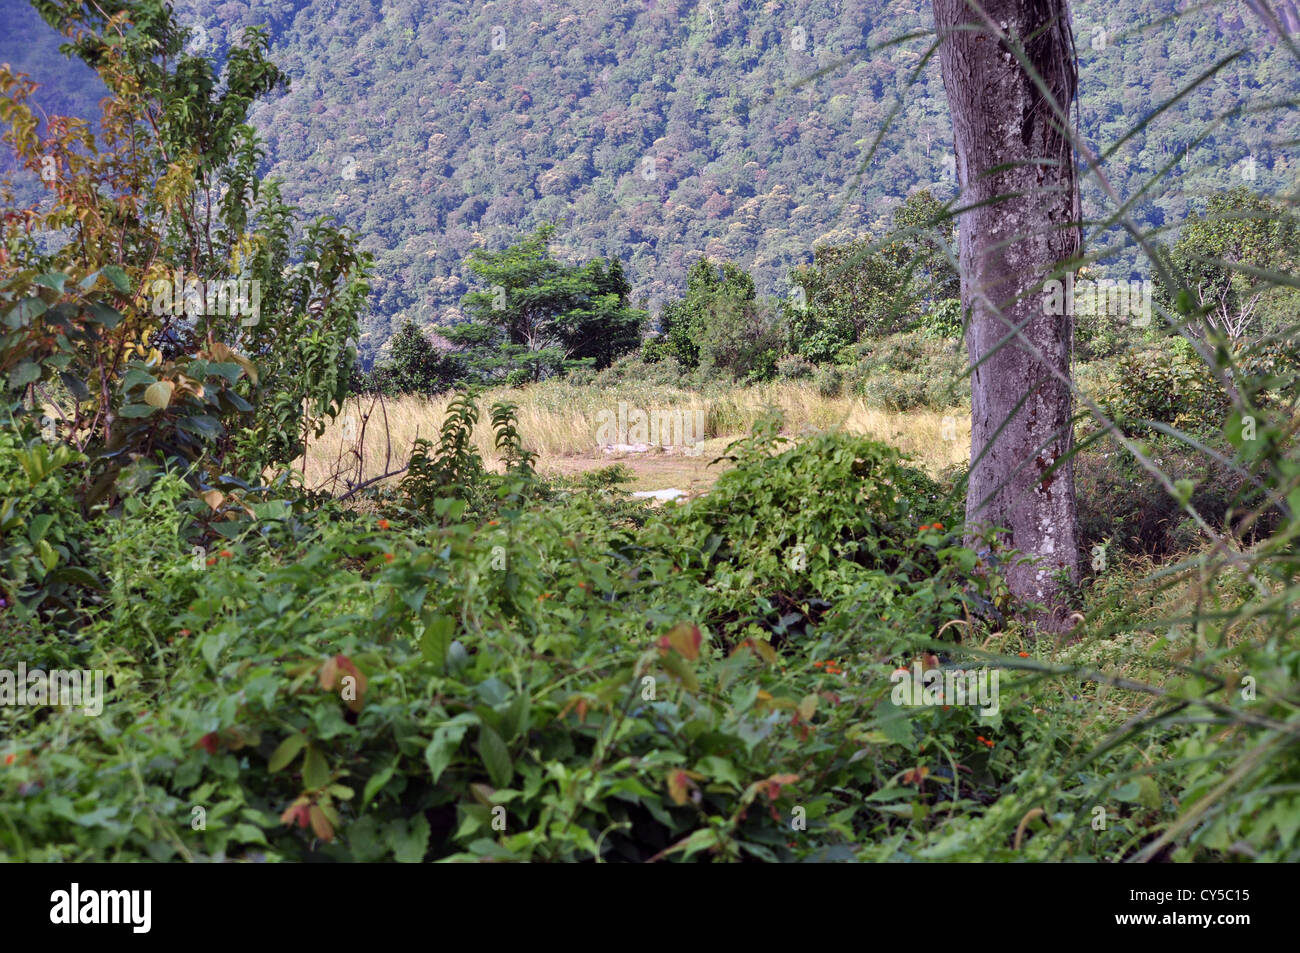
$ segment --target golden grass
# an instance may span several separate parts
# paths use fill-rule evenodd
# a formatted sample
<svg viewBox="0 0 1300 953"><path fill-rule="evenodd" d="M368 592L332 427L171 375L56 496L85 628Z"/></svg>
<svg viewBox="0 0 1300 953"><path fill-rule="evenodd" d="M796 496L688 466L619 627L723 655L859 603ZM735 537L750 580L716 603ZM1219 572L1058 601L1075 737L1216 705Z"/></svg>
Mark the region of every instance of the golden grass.
<svg viewBox="0 0 1300 953"><path fill-rule="evenodd" d="M710 459L729 442L750 432L753 423L773 408L784 413L784 433L795 438L810 431L842 428L846 432L868 436L896 447L929 472L936 473L969 459L969 412L959 407L947 412L917 410L897 414L867 406L859 397L822 397L814 388L792 382L746 387L718 388L702 392L650 385L574 386L561 381L548 381L520 390L501 389L485 392L478 401L480 416L473 440L484 461L493 466L498 458L488 417L491 404L503 399L517 404L518 428L526 447L538 454L537 468L544 473L572 472L622 461L635 472L644 468L647 483L662 484L663 458L680 452L606 455L598 446L599 412L618 415L620 401L644 411L703 412L705 423L704 457ZM353 399L295 465L311 488L331 488L335 473L346 473L351 480L374 478L405 463L417 436L436 442L449 400L410 396L379 402L367 398ZM659 465L641 467L641 463L659 457ZM697 471L694 457L686 470Z"/></svg>

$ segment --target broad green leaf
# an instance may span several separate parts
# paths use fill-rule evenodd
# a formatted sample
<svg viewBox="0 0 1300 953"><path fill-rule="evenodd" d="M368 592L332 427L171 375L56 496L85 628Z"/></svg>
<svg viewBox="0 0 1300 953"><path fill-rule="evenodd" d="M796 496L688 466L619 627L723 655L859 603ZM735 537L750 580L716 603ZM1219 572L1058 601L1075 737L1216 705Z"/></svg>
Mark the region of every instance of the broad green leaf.
<svg viewBox="0 0 1300 953"><path fill-rule="evenodd" d="M11 387L15 389L25 387L41 378L41 369L39 365L29 360L25 360L18 363L9 374L9 382Z"/></svg>
<svg viewBox="0 0 1300 953"><path fill-rule="evenodd" d="M301 733L296 733L290 735L283 740L272 755L268 763L268 771L277 772L287 766L307 744L308 739L306 735Z"/></svg>
<svg viewBox="0 0 1300 953"><path fill-rule="evenodd" d="M455 629L455 619L450 616L426 613L424 619L425 630L420 641L421 653L426 660L434 663L440 672L446 669L448 651Z"/></svg>
<svg viewBox="0 0 1300 953"><path fill-rule="evenodd" d="M471 713L465 713L455 717L437 728L432 739L426 748L425 757L431 772L432 780L436 783L455 755L463 738L470 726L478 722L478 717Z"/></svg>
<svg viewBox="0 0 1300 953"><path fill-rule="evenodd" d="M37 550L42 564L47 571L54 569L58 562L59 557L57 552L49 545L48 541L41 539L37 545Z"/></svg>
<svg viewBox="0 0 1300 953"><path fill-rule="evenodd" d="M42 541L54 519L53 515L48 513L39 514L32 518L28 528L28 538L33 544Z"/></svg>
<svg viewBox="0 0 1300 953"><path fill-rule="evenodd" d="M175 384L170 381L158 381L146 388L144 395L145 403L160 410L166 408L170 403Z"/></svg>
<svg viewBox="0 0 1300 953"><path fill-rule="evenodd" d="M329 781L330 774L328 764L323 753L317 748L309 745L304 759L303 768L303 781L305 790L314 790L324 787Z"/></svg>
<svg viewBox="0 0 1300 953"><path fill-rule="evenodd" d="M478 749L483 762L494 785L499 788L508 786L514 775L512 761L506 744L496 732L484 724L480 729Z"/></svg>
<svg viewBox="0 0 1300 953"><path fill-rule="evenodd" d="M39 276L33 280L34 284L49 288L57 292L62 292L64 286L69 276L59 272L51 272Z"/></svg>
<svg viewBox="0 0 1300 953"><path fill-rule="evenodd" d="M5 314L5 324L10 328L15 330L26 326L35 318L44 313L48 307L40 297L31 297L22 300Z"/></svg>
<svg viewBox="0 0 1300 953"><path fill-rule="evenodd" d="M101 272L112 284L119 292L125 293L129 293L130 289L130 281L128 276L124 270L119 266L115 265L105 265Z"/></svg>
<svg viewBox="0 0 1300 953"><path fill-rule="evenodd" d="M374 774L368 779L363 790L363 795L360 804L360 810L364 808L370 801L388 782L392 777L399 763L399 759L395 758L387 766Z"/></svg>
<svg viewBox="0 0 1300 953"><path fill-rule="evenodd" d="M400 863L420 863L426 854L431 830L428 821L422 813L408 820L399 818L392 822L386 832L385 840L392 849L395 859Z"/></svg>

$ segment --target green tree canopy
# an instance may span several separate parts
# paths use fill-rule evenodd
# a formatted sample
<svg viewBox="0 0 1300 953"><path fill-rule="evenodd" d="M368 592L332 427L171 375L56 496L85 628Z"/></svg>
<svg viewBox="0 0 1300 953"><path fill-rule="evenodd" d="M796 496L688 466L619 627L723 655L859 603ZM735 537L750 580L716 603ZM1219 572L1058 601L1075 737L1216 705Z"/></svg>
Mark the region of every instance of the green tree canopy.
<svg viewBox="0 0 1300 953"><path fill-rule="evenodd" d="M1279 286L1262 275L1294 269L1300 248L1300 228L1287 210L1241 185L1209 198L1205 214L1188 219L1168 256L1176 283L1160 287L1160 296L1167 307L1182 304L1181 311L1198 313L1204 321L1194 323L1192 331L1218 330L1233 341L1246 337L1253 328L1277 314L1296 298L1294 289Z"/></svg>
<svg viewBox="0 0 1300 953"><path fill-rule="evenodd" d="M790 276L794 291L790 299L790 348L817 363L832 360L840 350L866 336L881 336L914 327L928 310L959 294L959 277L953 263L955 240L951 218L945 215L944 206L926 189L913 194L895 210L890 230L878 241L869 235L842 245L815 247L813 265L796 268Z"/></svg>
<svg viewBox="0 0 1300 953"><path fill-rule="evenodd" d="M645 313L629 306L630 285L619 261L598 258L581 265L567 265L550 256L549 245L555 228L547 224L501 252L474 249L464 265L486 288L466 294L462 302L470 320L446 329L446 337L460 348L468 367L483 380L503 377L514 382L538 380L566 369L586 364L601 368L638 346Z"/></svg>
<svg viewBox="0 0 1300 953"><path fill-rule="evenodd" d="M464 369L455 356L437 348L421 328L408 318L403 324L390 343L391 359L376 368L365 384L389 394L404 394L409 393L434 394L449 388L464 375Z"/></svg>
<svg viewBox="0 0 1300 953"><path fill-rule="evenodd" d="M701 360L701 345L711 325L721 314L741 311L756 299L753 277L729 261L716 264L706 257L702 257L688 272L686 293L684 297L665 306L659 318L661 337L646 355L653 360L666 356L674 359L685 368L697 368Z"/></svg>

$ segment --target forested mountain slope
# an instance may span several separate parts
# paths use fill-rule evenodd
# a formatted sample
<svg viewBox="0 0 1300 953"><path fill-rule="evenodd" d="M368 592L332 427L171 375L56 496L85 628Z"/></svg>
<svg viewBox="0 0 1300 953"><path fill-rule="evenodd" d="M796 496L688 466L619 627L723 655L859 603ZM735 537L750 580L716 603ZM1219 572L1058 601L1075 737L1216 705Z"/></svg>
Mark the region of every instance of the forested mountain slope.
<svg viewBox="0 0 1300 953"><path fill-rule="evenodd" d="M293 77L292 88L253 113L267 144L266 171L284 180L286 196L312 214L332 213L359 231L379 262L364 350L371 357L407 315L422 323L454 321L467 284L460 265L470 247L500 247L541 222L558 223L558 250L564 257L620 256L638 298L656 307L683 290L688 268L702 253L750 268L761 293L784 294L789 267L810 260L814 244L881 229L893 205L918 186L949 196L950 129L936 60L925 60L932 36L898 39L930 31L929 4L857 0L792 0L766 3L713 0L501 0L486 4L419 0L183 0L179 17L200 29L195 44L219 53L248 25L268 24L275 58ZM1142 227L1174 226L1197 195L1253 177L1254 188L1270 192L1294 180L1295 110L1273 109L1215 120L1241 104L1293 99L1297 93L1297 64L1241 1L1211 7L1163 0L1078 0L1073 6L1081 66L1079 122L1088 142L1102 151L1217 62L1241 49L1245 53L1126 142L1107 172L1126 198L1190 147L1173 174L1130 210ZM55 87L69 86L48 109L93 100L50 43L30 44L31 10L4 0L5 21L23 25L5 36L0 55ZM1095 217L1109 207L1092 177L1085 182L1085 213ZM1293 2L1279 4L1285 27L1300 28Z"/></svg>

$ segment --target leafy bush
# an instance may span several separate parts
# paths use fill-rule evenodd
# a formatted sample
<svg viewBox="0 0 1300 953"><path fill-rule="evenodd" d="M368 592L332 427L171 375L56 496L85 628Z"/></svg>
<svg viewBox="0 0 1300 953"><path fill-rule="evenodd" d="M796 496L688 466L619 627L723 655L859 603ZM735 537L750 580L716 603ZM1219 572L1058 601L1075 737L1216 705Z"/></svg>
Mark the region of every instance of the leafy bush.
<svg viewBox="0 0 1300 953"><path fill-rule="evenodd" d="M555 230L553 225L544 225L499 253L475 247L462 266L482 283L483 289L466 293L462 302L467 321L444 327L443 332L459 349L457 358L478 382L502 379L513 385L542 379L578 366L607 367L614 359L637 348L646 314L628 305L631 288L619 260L594 259L581 265L564 264L552 256L548 247Z"/></svg>
<svg viewBox="0 0 1300 953"><path fill-rule="evenodd" d="M465 370L454 356L435 347L424 332L409 318L394 336L391 343L391 360L377 367L362 384L363 389L376 389L390 395L413 393L431 395L447 390L465 375Z"/></svg>
<svg viewBox="0 0 1300 953"><path fill-rule="evenodd" d="M660 386L685 385L703 376L685 369L674 360L650 362L641 354L634 354L623 357L595 375L593 382L596 387L607 388L630 383L645 383Z"/></svg>
<svg viewBox="0 0 1300 953"><path fill-rule="evenodd" d="M954 246L953 218L927 189L912 193L894 212L892 227L878 243L870 234L841 245L814 247L812 265L797 267L789 278L798 291L798 306L789 309L789 349L819 364L832 360L844 349L863 340L920 328L937 337L960 336L959 275L943 250Z"/></svg>
<svg viewBox="0 0 1300 953"><path fill-rule="evenodd" d="M964 330L963 317L960 300L956 298L947 298L935 303L922 313L916 326L925 336L945 340L956 340L961 338Z"/></svg>
<svg viewBox="0 0 1300 953"><path fill-rule="evenodd" d="M757 299L752 279L745 271L730 263L715 264L703 257L689 270L686 296L665 306L658 320L662 333L646 342L641 352L646 363L662 362L671 357L680 367L690 371L698 369L702 378L727 377L747 381L767 380L776 374L776 362L782 351L785 332L782 323L782 309L774 303Z"/></svg>
<svg viewBox="0 0 1300 953"><path fill-rule="evenodd" d="M1106 659L1080 655L1061 679L1042 679L1047 660L991 657L966 649L1005 636L980 621L1006 602L1006 586L962 545L953 522L961 502L878 442L836 434L812 435L789 447L771 419L726 451L734 464L705 497L655 510L619 501L617 469L553 489L546 499L511 489L511 481L529 482L509 407L493 408L500 447L516 464L469 508L462 483L480 463L465 438L477 417L467 396L452 410L422 482L427 506L380 493L374 503L387 517L361 514L238 490L197 500L180 476L134 467L122 509L97 523L93 566L107 582L101 608L84 618L74 639L58 639L40 618L23 627L1 614L0 668L78 666L107 673L104 715L1 705L0 858L19 860L119 859L424 861L1049 859L1062 853L1119 859L1176 818L1173 796L1189 804L1225 778L1225 754L1204 724L1182 725L1176 734L1091 755L1096 709L1078 702L1079 672ZM936 649L951 664L998 664L1002 675L1000 710L990 715L966 705L903 708L892 702L891 670ZM1278 836L1271 812L1229 811L1182 849L1194 856L1223 857L1238 838L1266 857L1294 857L1300 849L1294 830ZM1150 761L1156 752L1198 759L1205 769L1165 780ZM1293 759L1270 759L1267 784L1294 783ZM1285 690L1286 674L1259 667L1269 692ZM1087 824L1095 804L1112 805L1104 831ZM1049 812L1052 833L1026 819L1031 806Z"/></svg>
<svg viewBox="0 0 1300 953"><path fill-rule="evenodd" d="M843 383L843 374L839 368L832 366L822 366L817 369L813 383L819 395L825 398L834 398L840 395Z"/></svg>
<svg viewBox="0 0 1300 953"><path fill-rule="evenodd" d="M783 333L780 309L768 302L742 302L719 297L710 307L707 320L700 332L698 340L700 373L706 377L723 376L750 383L768 380L775 376L777 359L781 352Z"/></svg>
<svg viewBox="0 0 1300 953"><path fill-rule="evenodd" d="M917 533L912 521L946 511L935 487L880 445L830 435L776 456L771 426L733 449L739 465L724 476L718 499L669 509L637 531L585 491L569 491L556 507L523 510L507 501L485 525L458 520L456 500L433 506L429 528L322 521L304 537L275 537L258 519L196 572L170 519L186 486L173 478L155 479L103 551L115 567L108 605L79 646L114 646L113 654L61 660L111 667L111 689L103 717L79 722L69 759L38 741L75 713L44 721L29 708L4 711L23 740L1 782L0 856L35 860L97 855L158 860L230 858L644 860L654 856L785 859L807 851L848 860L856 851L844 785L906 798L887 761L847 757L862 745L897 746L900 764L918 738L888 711L839 704L840 667L819 657L866 649L852 622L865 610L912 632L912 607L928 607L931 621L952 614L963 602L956 574L966 558L936 531ZM854 607L819 636L813 618L827 615L814 593L823 585L854 594ZM884 667L864 654L852 666L882 699L890 690ZM811 655L788 666L769 645L798 630ZM807 811L815 837L792 848L786 820L796 805ZM3 657L51 660L40 635L8 646ZM976 733L970 712L957 712L945 732ZM450 447L467 419L467 404L443 428ZM719 542L751 527L764 533L741 546ZM787 558L793 540L806 542L807 565ZM796 625L787 612L801 600L809 613Z"/></svg>
<svg viewBox="0 0 1300 953"><path fill-rule="evenodd" d="M1180 501L1166 491L1164 484L1111 437L1089 445L1074 459L1081 538L1088 547L1111 542L1117 551L1157 558L1189 553L1207 541ZM1263 503L1264 493L1250 484L1239 468L1207 457L1181 442L1161 435L1144 444L1145 451L1168 480L1192 487L1188 500L1215 530L1233 529L1229 522L1234 511L1239 519ZM1274 529L1277 521L1271 517L1252 523L1246 533L1247 545Z"/></svg>
<svg viewBox="0 0 1300 953"><path fill-rule="evenodd" d="M776 372L778 377L789 380L799 380L808 378L813 376L817 367L799 354L788 354L781 357L776 363Z"/></svg>
<svg viewBox="0 0 1300 953"><path fill-rule="evenodd" d="M1075 360L1081 362L1103 360L1114 356L1132 343L1133 334L1111 314L1097 313L1091 310L1086 313L1076 313L1074 320L1074 338Z"/></svg>
<svg viewBox="0 0 1300 953"><path fill-rule="evenodd" d="M942 410L970 401L970 383L964 349L949 342L927 337L923 332L910 332L861 343L850 354L851 366L845 368L845 379L850 392L859 395L870 405L893 411L904 411L919 408Z"/></svg>
<svg viewBox="0 0 1300 953"><path fill-rule="evenodd" d="M87 459L65 444L47 445L40 437L29 434L26 439L18 429L0 428L0 566L0 588L10 614L27 623L41 614L63 618L81 602L84 587L99 588L99 581L86 568L89 531L76 500L77 466Z"/></svg>
<svg viewBox="0 0 1300 953"><path fill-rule="evenodd" d="M1162 423L1193 436L1220 432L1227 417L1229 403L1222 386L1215 379L1209 367L1184 338L1173 338L1166 342L1125 354L1120 358L1111 378L1107 392L1100 401L1103 410L1129 436L1141 436L1157 432L1151 422Z"/></svg>

